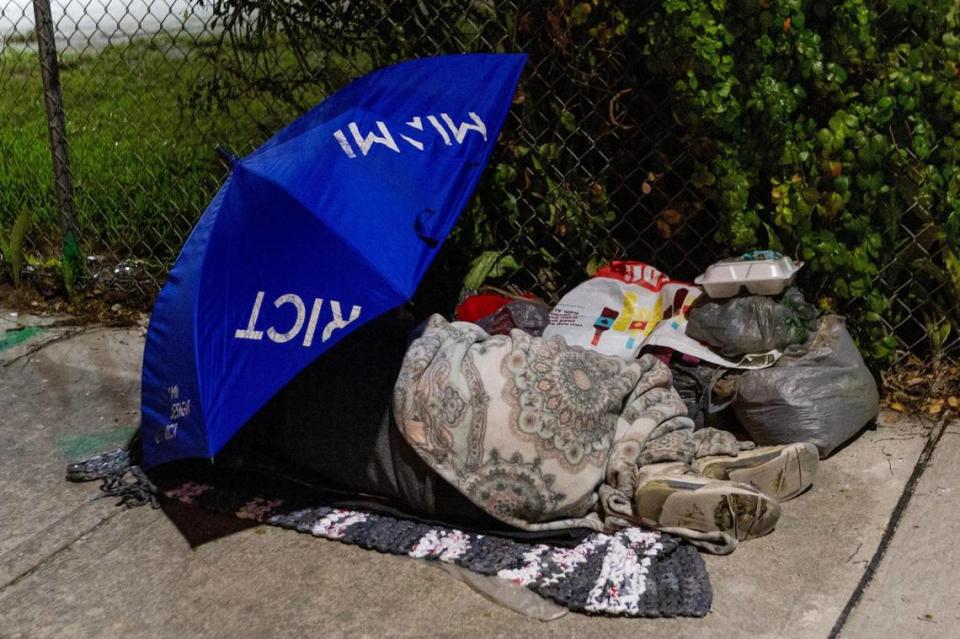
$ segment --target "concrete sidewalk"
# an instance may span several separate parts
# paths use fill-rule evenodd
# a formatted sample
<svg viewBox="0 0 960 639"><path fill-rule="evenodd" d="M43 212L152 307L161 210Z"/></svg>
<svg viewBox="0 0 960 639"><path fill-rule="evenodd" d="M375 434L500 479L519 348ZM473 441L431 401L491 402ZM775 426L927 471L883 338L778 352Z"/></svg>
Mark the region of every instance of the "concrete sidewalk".
<svg viewBox="0 0 960 639"><path fill-rule="evenodd" d="M62 479L66 462L125 442L138 423L139 371L143 345L143 329L40 328L23 337L11 337L36 321L0 313L0 393L6 408L0 422L4 443L0 454L0 637L85 637L444 636L626 636L643 633L656 637L826 637L856 586L925 443L920 426L908 419L883 414L878 426L823 463L814 489L788 504L775 534L744 544L730 557L705 556L714 589L714 609L705 619L657 620L608 619L569 614L555 622L538 623L495 605L445 573L425 563L380 554L267 526L250 529L192 549L163 513L146 508L122 510L107 500L89 501L98 492L95 484L69 484ZM948 468L958 453L960 428L952 427L937 453L875 579L849 623L844 636L956 636L960 617L960 588L950 572L959 566L950 535L960 517L956 476Z"/></svg>

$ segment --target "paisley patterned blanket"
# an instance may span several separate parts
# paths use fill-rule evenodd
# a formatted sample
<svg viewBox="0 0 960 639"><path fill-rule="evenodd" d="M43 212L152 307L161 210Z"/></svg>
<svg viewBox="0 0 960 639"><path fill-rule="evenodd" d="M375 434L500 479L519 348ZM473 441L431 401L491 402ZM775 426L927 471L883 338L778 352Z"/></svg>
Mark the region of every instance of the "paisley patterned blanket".
<svg viewBox="0 0 960 639"><path fill-rule="evenodd" d="M636 466L663 461L690 461L694 453L693 423L686 415L686 408L673 387L669 369L650 354L630 361L569 346L560 338L543 339L514 329L509 336L491 336L472 323L450 323L437 314L429 319L423 334L409 347L394 392L394 416L404 437L434 470L487 512L507 524L531 531L583 526L609 532L622 526L605 506L612 501L631 504Z"/></svg>

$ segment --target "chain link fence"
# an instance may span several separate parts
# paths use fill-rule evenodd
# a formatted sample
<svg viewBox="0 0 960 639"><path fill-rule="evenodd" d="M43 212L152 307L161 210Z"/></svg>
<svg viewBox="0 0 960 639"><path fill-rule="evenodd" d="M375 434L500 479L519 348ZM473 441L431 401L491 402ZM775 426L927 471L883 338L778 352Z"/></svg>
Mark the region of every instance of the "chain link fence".
<svg viewBox="0 0 960 639"><path fill-rule="evenodd" d="M148 305L191 228L227 173L216 152L220 145L241 156L255 148L273 132L350 79L379 66L408 57L476 51L526 51L531 57L508 122L477 195L423 288L454 298L471 259L487 249L502 253L506 283L534 291L553 302L605 260L621 258L649 262L675 278L690 280L727 251L715 239L721 219L695 186L692 146L671 115L670 88L639 64L642 44L620 31L647 11L641 4L590 23L586 41L571 36L583 16L555 10L557 3L474 0L384 3L351 1L296 3L301 25L278 29L281 19L267 3L245 0L52 0L52 27L59 65L73 195L88 289L122 302ZM49 273L62 257L64 223L54 179L33 1L0 0L0 232L7 233L23 209L31 211L33 225L25 240L26 275L38 289L52 293L59 281ZM903 354L958 351L960 335L943 328L960 319L960 306L947 289L914 267L931 245L924 241L923 202L916 202L904 217L905 240L879 275L896 306L889 321ZM928 292L925 305L903 294L918 287Z"/></svg>

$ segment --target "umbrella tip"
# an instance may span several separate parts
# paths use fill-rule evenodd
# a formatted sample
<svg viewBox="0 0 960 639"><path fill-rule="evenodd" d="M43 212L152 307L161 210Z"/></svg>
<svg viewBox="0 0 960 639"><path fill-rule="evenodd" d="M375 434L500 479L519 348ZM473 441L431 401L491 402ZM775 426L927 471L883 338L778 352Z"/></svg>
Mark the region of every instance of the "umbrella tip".
<svg viewBox="0 0 960 639"><path fill-rule="evenodd" d="M236 164L239 159L237 155L233 153L230 149L222 145L218 145L215 150L219 159L232 168Z"/></svg>

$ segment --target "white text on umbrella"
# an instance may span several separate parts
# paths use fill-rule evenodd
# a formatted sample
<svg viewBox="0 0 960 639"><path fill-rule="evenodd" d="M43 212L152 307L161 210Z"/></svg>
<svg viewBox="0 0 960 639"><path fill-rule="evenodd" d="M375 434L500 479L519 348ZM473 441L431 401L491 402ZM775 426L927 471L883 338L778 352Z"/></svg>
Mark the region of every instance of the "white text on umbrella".
<svg viewBox="0 0 960 639"><path fill-rule="evenodd" d="M273 305L278 309L285 305L292 305L296 312L294 323L288 330L282 332L272 325L265 330L268 339L276 343L285 343L293 340L300 334L306 321L306 330L304 334L303 347L311 347L324 301L321 297L314 299L308 321L304 300L294 293L287 293L275 298ZM334 330L343 328L358 319L362 310L360 306L353 305L348 318L344 320L340 301L330 299L331 319L325 326L321 335L321 341L325 342L329 340ZM234 339L261 341L265 332L256 328L265 294L264 291L258 291L245 329L236 329Z"/></svg>
<svg viewBox="0 0 960 639"><path fill-rule="evenodd" d="M455 142L461 145L470 131L478 132L486 142L487 138L487 130L485 124L478 114L468 111L468 116L472 122L462 122L458 124L446 113L440 113L439 119L434 115L427 115L426 119L440 137L446 146L450 146ZM378 120L374 123L379 133L372 131L362 134L356 122L350 122L347 128L362 156L366 156L376 144L382 145L399 154L401 150L385 122ZM342 129L338 129L332 134L348 158L357 158L356 152ZM424 143L415 132L405 131L411 135L399 134L400 138L418 151L424 151ZM404 124L408 127L423 133L425 128L421 117L417 116Z"/></svg>

